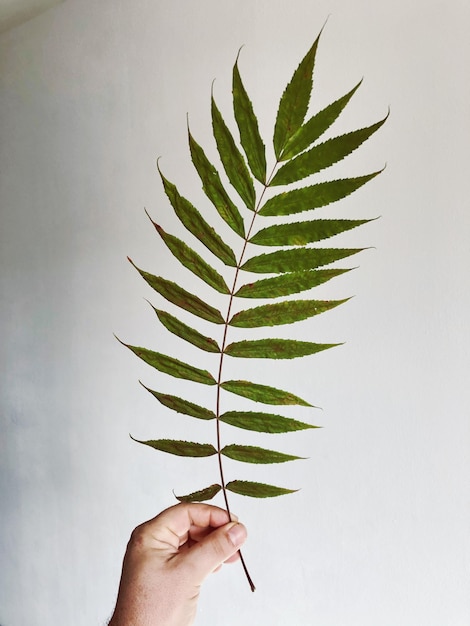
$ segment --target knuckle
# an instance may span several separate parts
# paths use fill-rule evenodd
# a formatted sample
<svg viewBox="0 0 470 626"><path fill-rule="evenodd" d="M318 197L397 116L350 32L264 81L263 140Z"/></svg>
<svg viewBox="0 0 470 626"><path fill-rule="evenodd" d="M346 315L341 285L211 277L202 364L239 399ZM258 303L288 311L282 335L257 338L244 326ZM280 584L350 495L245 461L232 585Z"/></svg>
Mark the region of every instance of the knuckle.
<svg viewBox="0 0 470 626"><path fill-rule="evenodd" d="M128 546L132 548L136 548L143 547L147 542L148 533L145 524L141 524L134 529L131 534L128 544Z"/></svg>

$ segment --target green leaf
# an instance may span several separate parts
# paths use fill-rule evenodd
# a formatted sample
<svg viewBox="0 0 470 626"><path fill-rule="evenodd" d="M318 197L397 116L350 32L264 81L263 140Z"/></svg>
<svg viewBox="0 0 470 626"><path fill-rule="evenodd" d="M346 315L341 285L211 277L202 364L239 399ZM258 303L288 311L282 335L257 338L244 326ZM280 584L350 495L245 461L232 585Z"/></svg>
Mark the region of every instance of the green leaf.
<svg viewBox="0 0 470 626"><path fill-rule="evenodd" d="M214 484L206 488L192 493L187 495L181 496L174 496L181 502L198 502L211 500L221 489L221 485L217 484Z"/></svg>
<svg viewBox="0 0 470 626"><path fill-rule="evenodd" d="M254 244L269 246L303 246L309 243L318 242L369 222L370 220L348 220L344 219L334 220L330 219L326 220L322 219L312 221L300 222L269 226L255 234L249 241Z"/></svg>
<svg viewBox="0 0 470 626"><path fill-rule="evenodd" d="M181 338L191 343L201 349L208 352L216 353L220 353L220 348L215 340L205 336L183 323L173 316L166 312L155 308L151 305L163 325L171 332Z"/></svg>
<svg viewBox="0 0 470 626"><path fill-rule="evenodd" d="M192 457L207 457L212 456L217 453L217 452L213 445L209 444L203 444L179 440L173 440L165 439L144 441L136 439L131 436L134 441L164 452L179 456Z"/></svg>
<svg viewBox="0 0 470 626"><path fill-rule="evenodd" d="M382 126L386 118L372 125L337 136L323 135L339 117L361 83L313 115L309 110L319 35L295 71L281 98L277 112L273 137L275 160L267 176L266 152L252 104L240 77L237 57L233 69L233 107L240 138L235 137L235 126L223 115L211 93L212 130L220 159L218 165L188 131L190 155L206 195L225 223L221 227L226 235L226 225L242 238L238 256L201 214L158 169L165 191L176 214L186 229L225 265L234 268L233 290L225 276L198 245L167 233L154 221L154 226L176 259L196 276L221 294L229 295L228 310L224 315L208 302L221 300L218 294L205 298L206 288L195 278L192 294L174 282L136 268L149 285L172 304L205 320L224 326L223 345L184 322L174 315L153 307L160 321L171 333L202 350L219 355L216 375L178 359L140 347L124 344L142 360L163 373L217 388L217 412L176 396L147 389L164 407L200 420L213 420L217 445L178 440L160 439L139 442L157 450L180 456L195 457L217 456L220 478L218 483L176 498L184 503L210 500L223 489L228 511L227 491L257 498L283 495L297 490L244 480L234 480L226 484L223 477L225 457L241 462L257 464L281 463L302 458L282 452L252 445L231 444L220 447L223 424L259 433L289 433L318 427L268 411L287 412L286 406L313 406L302 398L279 388L243 380L225 380L224 357L264 359L291 359L314 354L341 344L335 343L316 343L285 338L250 338L248 332L230 331L228 327L252 329L265 326L286 325L302 321L338 306L347 300L288 299L294 294L309 290L351 269L335 267L340 260L356 254L365 248L332 248L321 242L372 220L323 218L294 223L292 219L267 220L268 225L254 224L257 215L283 218L326 206L348 196L381 172L302 186L298 182L337 163L353 152ZM220 412L220 393L220 389L241 396L252 408L255 401L269 406L256 410ZM256 306L232 306L234 297L280 299ZM252 212L246 236L242 203ZM292 187L281 193L274 188L265 195L267 188L292 183ZM239 270L267 276L239 279ZM248 243L269 248L248 253L246 249ZM245 567L252 590L254 586Z"/></svg>
<svg viewBox="0 0 470 626"><path fill-rule="evenodd" d="M242 155L236 145L232 135L225 123L213 97L211 100L211 106L213 131L221 161L230 182L245 203L248 209L255 210L255 205L256 197L252 179L249 173Z"/></svg>
<svg viewBox="0 0 470 626"><path fill-rule="evenodd" d="M259 273L281 273L312 269L329 264L333 262L355 254L364 249L299 248L299 249L283 250L257 256L250 259L240 267L244 270Z"/></svg>
<svg viewBox="0 0 470 626"><path fill-rule="evenodd" d="M216 381L209 372L183 362L168 356L145 348L134 346L121 342L133 352L137 356L145 362L156 369L171 376L196 382L209 385L215 385Z"/></svg>
<svg viewBox="0 0 470 626"><path fill-rule="evenodd" d="M160 393L147 387L141 383L144 388L148 391L163 405L179 413L200 419L207 420L211 420L216 418L215 413L205 408L193 403L173 395Z"/></svg>
<svg viewBox="0 0 470 626"><path fill-rule="evenodd" d="M220 177L216 169L207 158L202 148L194 139L188 129L189 142L192 161L199 175L202 182L204 191L217 210L224 221L239 235L243 238L245 236L243 219L238 210L226 191L220 179Z"/></svg>
<svg viewBox="0 0 470 626"><path fill-rule="evenodd" d="M186 199L180 195L175 185L166 179L158 168L164 187L166 193L170 201L177 216L189 232L190 232L216 256L228 266L236 266L237 262L234 253L231 249L221 238L216 232L204 219L197 209Z"/></svg>
<svg viewBox="0 0 470 626"><path fill-rule="evenodd" d="M237 494L252 497L260 498L273 497L296 492L297 490L288 489L262 483L247 481L233 480L226 485L226 489Z"/></svg>
<svg viewBox="0 0 470 626"><path fill-rule="evenodd" d="M308 108L313 82L313 72L317 48L320 35L319 35L308 52L303 59L294 73L281 98L276 119L273 142L276 157L278 160L287 142L303 123Z"/></svg>
<svg viewBox="0 0 470 626"><path fill-rule="evenodd" d="M264 385L252 383L248 381L240 380L231 380L220 384L221 388L254 401L274 405L293 405L312 406L311 404L297 396L288 392Z"/></svg>
<svg viewBox="0 0 470 626"><path fill-rule="evenodd" d="M226 347L224 353L234 357L253 358L290 359L310 355L341 344L321 344L285 339L274 339L268 338L266 339L243 341L233 343Z"/></svg>
<svg viewBox="0 0 470 626"><path fill-rule="evenodd" d="M329 310L347 301L347 299L333 301L305 300L292 300L274 304L263 305L242 311L234 315L228 325L237 327L250 328L288 324L309 318Z"/></svg>
<svg viewBox="0 0 470 626"><path fill-rule="evenodd" d="M230 291L222 276L207 263L202 258L202 257L193 250L184 242L178 238L165 232L163 228L157 224L153 222L156 229L165 243L172 253L181 263L184 266L209 285L219 292L228 295Z"/></svg>
<svg viewBox="0 0 470 626"><path fill-rule="evenodd" d="M227 445L220 451L223 455L232 459L243 462L261 464L283 463L288 461L301 459L303 457L294 456L254 446L238 445Z"/></svg>
<svg viewBox="0 0 470 626"><path fill-rule="evenodd" d="M298 272L287 273L269 278L264 279L243 285L234 295L239 297L250 298L275 298L293 294L310 289L346 272L350 271L350 269L322 269L318 270L309 270Z"/></svg>
<svg viewBox="0 0 470 626"><path fill-rule="evenodd" d="M269 433L283 433L314 428L319 427L312 425L279 415L260 412L251 412L229 411L220 416L220 421L235 427L253 431Z"/></svg>
<svg viewBox="0 0 470 626"><path fill-rule="evenodd" d="M166 299L181 308L201 318L217 324L224 324L224 319L219 311L196 296L185 290L173 282L153 275L140 269L129 259L132 264L151 287Z"/></svg>
<svg viewBox="0 0 470 626"><path fill-rule="evenodd" d="M384 119L368 127L357 130L328 140L323 143L316 145L312 148L289 161L277 171L270 183L270 186L284 185L299 181L328 167L348 156L381 127L388 117L388 114Z"/></svg>
<svg viewBox="0 0 470 626"><path fill-rule="evenodd" d="M258 126L258 122L254 112L253 107L242 82L238 68L238 55L233 70L233 100L234 114L240 135L240 140L248 161L249 166L255 178L263 184L266 182L266 166L265 147L260 135Z"/></svg>
<svg viewBox="0 0 470 626"><path fill-rule="evenodd" d="M287 142L285 148L282 153L280 160L285 161L292 158L307 148L323 134L333 123L338 117L360 85L362 81L362 79L352 90L342 97L326 107L311 118L302 126L298 130Z"/></svg>
<svg viewBox="0 0 470 626"><path fill-rule="evenodd" d="M281 193L268 200L259 211L259 215L268 216L281 216L294 214L326 206L346 197L355 191L382 172L382 170L366 175L354 178L341 179L320 183L310 186Z"/></svg>

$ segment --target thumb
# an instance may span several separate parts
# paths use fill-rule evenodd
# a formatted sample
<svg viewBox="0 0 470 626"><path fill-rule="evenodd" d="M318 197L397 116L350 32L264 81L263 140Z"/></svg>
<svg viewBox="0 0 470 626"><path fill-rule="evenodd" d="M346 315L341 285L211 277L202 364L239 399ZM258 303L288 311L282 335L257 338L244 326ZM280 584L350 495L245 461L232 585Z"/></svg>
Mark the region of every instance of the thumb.
<svg viewBox="0 0 470 626"><path fill-rule="evenodd" d="M231 522L215 530L198 543L193 545L186 553L184 557L194 574L194 583L198 585L211 573L223 563L237 552L247 538L247 532L245 526L237 522Z"/></svg>

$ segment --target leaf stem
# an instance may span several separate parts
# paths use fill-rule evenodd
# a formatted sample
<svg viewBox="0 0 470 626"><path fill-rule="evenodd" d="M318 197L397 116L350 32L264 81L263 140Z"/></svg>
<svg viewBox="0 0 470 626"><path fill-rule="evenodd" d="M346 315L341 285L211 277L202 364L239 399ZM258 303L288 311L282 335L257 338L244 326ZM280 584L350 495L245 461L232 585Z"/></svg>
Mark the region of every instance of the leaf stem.
<svg viewBox="0 0 470 626"><path fill-rule="evenodd" d="M224 475L222 458L221 423L220 419L221 411L221 386L225 347L226 347L229 322L238 278L241 266L244 258L251 232L253 228L256 217L260 209L263 198L278 165L277 161L263 188L255 208L252 219L245 237L239 260L236 265L233 283L230 293L221 346L219 368L217 382L216 411L216 425L217 455L221 485L226 511L231 518L231 515ZM254 592L256 588L250 575L241 551L239 551L240 560L252 592Z"/></svg>

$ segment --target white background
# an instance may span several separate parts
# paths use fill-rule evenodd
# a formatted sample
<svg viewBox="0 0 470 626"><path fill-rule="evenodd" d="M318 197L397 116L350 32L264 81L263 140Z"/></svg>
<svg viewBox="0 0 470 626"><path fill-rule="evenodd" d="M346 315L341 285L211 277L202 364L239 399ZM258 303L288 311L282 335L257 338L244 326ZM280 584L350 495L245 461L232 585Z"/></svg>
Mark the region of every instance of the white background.
<svg viewBox="0 0 470 626"><path fill-rule="evenodd" d="M213 78L218 105L230 121L230 81L232 64L241 45L240 69L269 145L279 96L328 16L317 59L315 110L343 94L364 76L364 82L336 128L339 133L370 124L392 111L385 126L330 176L361 175L387 165L385 173L321 216L382 217L338 240L338 246L372 246L348 264L361 267L314 292L316 297L356 297L336 310L284 331L293 337L346 344L319 355L286 363L232 363L227 374L277 385L307 398L323 410L294 409L289 415L325 426L319 430L273 437L227 430L225 436L310 457L292 464L264 467L227 463L228 478L248 478L301 489L298 493L266 501L233 496L232 505L250 531L244 554L258 590L251 595L239 565L232 565L210 579L203 590L197 624L286 626L467 626L470 621L470 514L468 272L470 267L468 193L470 5L465 1L270 0L234 1L70 0L1 36L1 261L0 625L5 626L102 625L112 611L125 544L132 527L174 502L172 494L193 491L217 480L215 461L171 457L132 442L127 433L145 439L168 437L213 441L212 426L163 409L136 381L164 390L189 390L195 400L210 405L212 390L167 378L141 363L112 336L211 367L214 363L163 330L143 298L163 306L125 259L205 293L165 249L145 215L144 207L169 231L186 238L164 194L154 163L159 155L164 173L218 226L219 221L202 192L186 146L186 113L195 136L216 160L210 132L209 96Z"/></svg>

